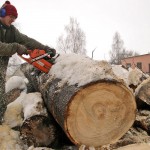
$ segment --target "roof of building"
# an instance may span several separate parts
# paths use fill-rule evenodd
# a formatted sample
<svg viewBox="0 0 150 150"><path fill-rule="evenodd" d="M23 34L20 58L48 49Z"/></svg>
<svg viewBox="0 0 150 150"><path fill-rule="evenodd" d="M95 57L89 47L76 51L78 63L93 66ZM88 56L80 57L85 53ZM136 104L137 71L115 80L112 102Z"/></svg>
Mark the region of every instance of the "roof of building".
<svg viewBox="0 0 150 150"><path fill-rule="evenodd" d="M140 55L128 57L123 59L122 60L130 58L141 57L141 56L150 55L150 53L146 54Z"/></svg>

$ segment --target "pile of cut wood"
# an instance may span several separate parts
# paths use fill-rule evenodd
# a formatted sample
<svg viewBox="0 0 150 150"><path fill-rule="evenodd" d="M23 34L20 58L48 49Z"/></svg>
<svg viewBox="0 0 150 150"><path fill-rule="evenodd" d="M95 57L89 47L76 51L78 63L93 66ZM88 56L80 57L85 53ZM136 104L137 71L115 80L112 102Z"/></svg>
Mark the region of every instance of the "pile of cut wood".
<svg viewBox="0 0 150 150"><path fill-rule="evenodd" d="M22 140L28 147L32 146L39 147L43 146L59 149L87 149L109 150L113 149L124 150L129 150L133 149L146 150L150 149L150 136L149 138L150 130L150 77L142 72L138 68L128 70L120 66L111 66L107 61L95 61L83 56L73 55L62 55L57 58L56 62L48 74L40 73L36 71L33 67L28 64L22 64L21 69L25 76L30 81L27 85L27 94L26 99L30 99L28 96L32 93L41 93L41 97L44 101L44 102L33 100L34 104L32 108L27 102L22 103L24 118L22 123L19 128Z"/></svg>

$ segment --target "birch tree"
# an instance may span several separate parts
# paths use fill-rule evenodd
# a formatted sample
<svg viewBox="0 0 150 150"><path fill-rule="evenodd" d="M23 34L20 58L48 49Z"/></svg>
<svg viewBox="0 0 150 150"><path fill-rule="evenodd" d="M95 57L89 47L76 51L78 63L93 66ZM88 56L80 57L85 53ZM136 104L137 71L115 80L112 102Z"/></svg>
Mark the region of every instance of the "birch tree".
<svg viewBox="0 0 150 150"><path fill-rule="evenodd" d="M124 47L124 43L122 39L121 38L120 34L117 32L116 32L113 38L112 49L109 53L110 55L110 62L111 64L115 64L117 65L121 64L121 60L128 57L138 55L138 53L131 50L126 50Z"/></svg>
<svg viewBox="0 0 150 150"><path fill-rule="evenodd" d="M71 17L70 19L70 23L69 24L65 26L64 31L65 29L65 34L63 34L58 38L57 47L58 51L66 53L70 53L72 52L77 54L81 53L80 54L86 55L86 48L85 50L86 42L86 38L85 34L81 28L80 28L79 24L76 19Z"/></svg>

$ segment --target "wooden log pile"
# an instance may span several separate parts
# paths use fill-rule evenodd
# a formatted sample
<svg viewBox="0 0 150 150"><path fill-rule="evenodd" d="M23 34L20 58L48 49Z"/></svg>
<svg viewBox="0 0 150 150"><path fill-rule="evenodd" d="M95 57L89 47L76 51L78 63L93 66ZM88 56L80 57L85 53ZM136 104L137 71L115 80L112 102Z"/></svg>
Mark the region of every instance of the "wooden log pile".
<svg viewBox="0 0 150 150"><path fill-rule="evenodd" d="M132 125L135 119L136 109L136 105L133 93L131 91L122 80L119 79L113 72L110 65L107 62L103 61L100 62L96 61L76 55L73 58L69 55L65 56L59 57L56 63L51 70L51 73L46 75L42 74L37 77L32 68L24 66L22 69L26 76L32 82L33 88L35 84L40 88L36 89L41 92L43 96L45 104L48 110L52 115L56 121L61 127L71 142L78 146L82 145L98 147L107 144L114 143L120 139L129 129ZM31 73L33 74L31 77Z"/></svg>
<svg viewBox="0 0 150 150"><path fill-rule="evenodd" d="M86 149L90 149L91 146L98 150L105 150L118 149L124 146L133 144L134 149L137 143L149 143L150 126L149 95L148 97L150 83L148 79L143 85L143 83L147 77L141 79L141 76L134 79L140 78L136 85L132 88L131 83L128 78L124 78L125 74L121 78L115 71L112 66L105 61L95 61L88 58L77 55L62 55L57 58L56 62L48 74L40 73L28 64L22 64L21 69L25 76L29 81L28 86L28 93L33 92L40 92L44 101L44 105L49 113L46 117L36 115L31 116L25 120L20 129L22 136L22 140L26 142L29 146L34 145L35 147L39 146L56 147L60 144L62 149L69 144L72 146L72 149L82 149L82 145ZM146 144L141 144L140 147L150 147ZM140 99L144 104L136 105ZM125 148L121 150L129 150L133 148ZM123 70L128 73L130 72L126 70ZM52 125L49 129L49 124ZM63 138L66 140L59 140Z"/></svg>

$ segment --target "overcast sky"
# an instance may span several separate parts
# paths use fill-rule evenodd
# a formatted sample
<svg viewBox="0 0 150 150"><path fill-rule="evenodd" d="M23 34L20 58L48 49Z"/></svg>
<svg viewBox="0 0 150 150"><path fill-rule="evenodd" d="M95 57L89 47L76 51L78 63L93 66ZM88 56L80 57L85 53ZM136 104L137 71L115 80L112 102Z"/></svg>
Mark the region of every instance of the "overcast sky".
<svg viewBox="0 0 150 150"><path fill-rule="evenodd" d="M109 60L109 52L111 48L113 37L116 31L120 33L121 38L124 42L124 47L128 50L132 50L141 54L144 54L150 52L150 0L9 0L17 8L19 16L16 22L19 26L20 31L25 34L39 41L44 44L48 44L49 46L56 47L57 40L60 35L64 32L64 26L69 24L70 17L76 18L81 28L84 32L86 36L86 48L88 52L88 56L92 57L92 52L95 48L94 59L102 59ZM6 1L5 0L1 0L2 4Z"/></svg>

